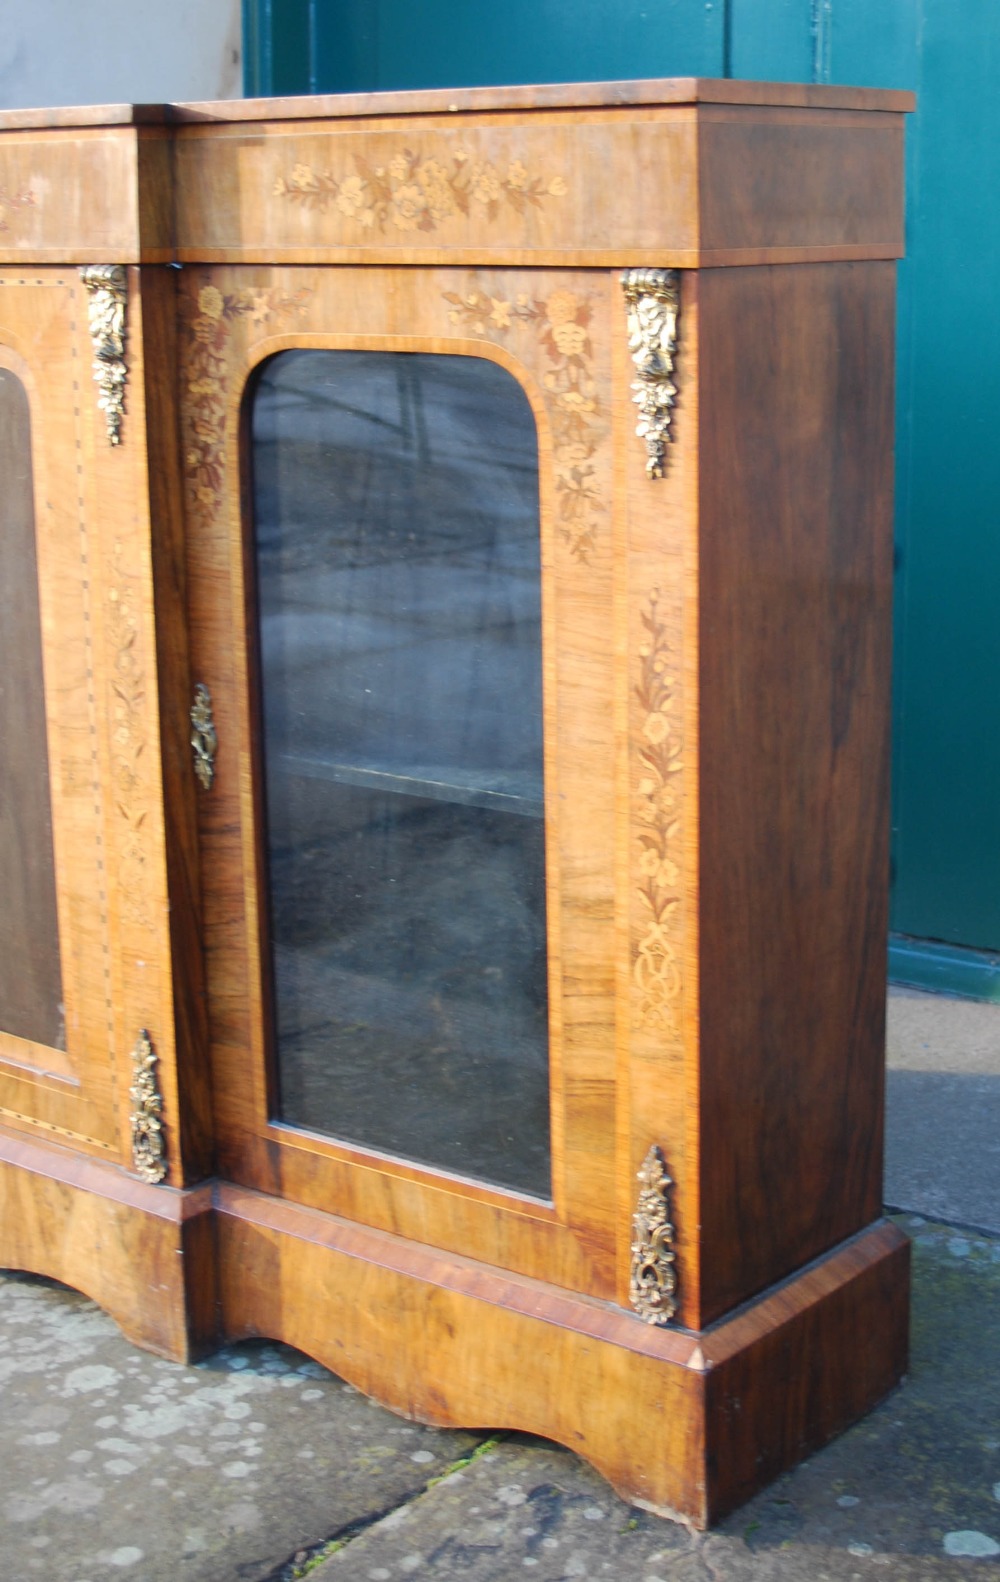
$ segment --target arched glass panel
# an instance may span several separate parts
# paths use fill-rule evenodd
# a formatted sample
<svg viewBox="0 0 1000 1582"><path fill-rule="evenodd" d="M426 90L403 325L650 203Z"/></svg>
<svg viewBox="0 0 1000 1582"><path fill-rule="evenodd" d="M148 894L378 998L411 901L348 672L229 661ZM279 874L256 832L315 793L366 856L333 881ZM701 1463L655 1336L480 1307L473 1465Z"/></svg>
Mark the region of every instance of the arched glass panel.
<svg viewBox="0 0 1000 1582"><path fill-rule="evenodd" d="M550 1192L537 434L528 399L511 374L483 358L309 349L279 353L260 371L251 406L252 476L274 1032L280 1120L544 1197Z"/></svg>
<svg viewBox="0 0 1000 1582"><path fill-rule="evenodd" d="M24 387L13 373L0 366L0 1031L51 1047L66 1048L57 916L36 549L29 407Z"/></svg>

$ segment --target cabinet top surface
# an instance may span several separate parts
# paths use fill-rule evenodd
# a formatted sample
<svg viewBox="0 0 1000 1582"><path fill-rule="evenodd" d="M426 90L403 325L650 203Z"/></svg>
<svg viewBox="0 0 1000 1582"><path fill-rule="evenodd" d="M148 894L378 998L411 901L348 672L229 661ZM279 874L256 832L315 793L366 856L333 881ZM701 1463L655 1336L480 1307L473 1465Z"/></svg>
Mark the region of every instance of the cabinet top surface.
<svg viewBox="0 0 1000 1582"><path fill-rule="evenodd" d="M406 91L150 105L95 105L7 110L0 112L0 131L177 123L281 121L493 112L682 105L734 105L900 113L913 110L916 98L908 91L699 78L669 78L631 81Z"/></svg>
<svg viewBox="0 0 1000 1582"><path fill-rule="evenodd" d="M171 105L68 108L0 113L0 261L86 263L434 264L596 267L694 267L899 257L903 239L902 189L903 113L913 102L909 93L681 78L656 81L453 90Z"/></svg>

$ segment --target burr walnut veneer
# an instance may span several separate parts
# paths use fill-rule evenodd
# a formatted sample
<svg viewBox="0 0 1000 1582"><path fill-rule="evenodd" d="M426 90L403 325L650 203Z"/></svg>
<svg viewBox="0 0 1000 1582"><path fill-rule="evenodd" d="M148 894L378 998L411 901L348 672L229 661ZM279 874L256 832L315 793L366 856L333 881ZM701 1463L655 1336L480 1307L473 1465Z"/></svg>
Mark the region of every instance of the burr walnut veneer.
<svg viewBox="0 0 1000 1582"><path fill-rule="evenodd" d="M908 1245L881 1213L895 267L902 241L901 157L906 94L682 81L0 115L0 656L0 1262L69 1281L106 1307L135 1341L176 1359L252 1334L298 1345L394 1410L430 1423L536 1430L579 1450L632 1502L705 1525L869 1408L906 1368Z"/></svg>

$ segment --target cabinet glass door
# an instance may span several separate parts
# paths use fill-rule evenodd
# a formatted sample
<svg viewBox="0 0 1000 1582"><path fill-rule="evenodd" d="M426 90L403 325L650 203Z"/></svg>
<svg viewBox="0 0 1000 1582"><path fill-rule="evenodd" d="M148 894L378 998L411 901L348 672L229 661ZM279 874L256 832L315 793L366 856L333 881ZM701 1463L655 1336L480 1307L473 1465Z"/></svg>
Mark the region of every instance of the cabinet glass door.
<svg viewBox="0 0 1000 1582"><path fill-rule="evenodd" d="M24 385L10 369L0 367L0 1031L61 1051L66 1045L56 895L36 549L29 407Z"/></svg>
<svg viewBox="0 0 1000 1582"><path fill-rule="evenodd" d="M468 356L308 349L279 352L258 373L250 415L259 671L259 764L264 791L274 1118L288 1124L541 1197L550 1195L538 460L535 418L519 383L496 363Z"/></svg>

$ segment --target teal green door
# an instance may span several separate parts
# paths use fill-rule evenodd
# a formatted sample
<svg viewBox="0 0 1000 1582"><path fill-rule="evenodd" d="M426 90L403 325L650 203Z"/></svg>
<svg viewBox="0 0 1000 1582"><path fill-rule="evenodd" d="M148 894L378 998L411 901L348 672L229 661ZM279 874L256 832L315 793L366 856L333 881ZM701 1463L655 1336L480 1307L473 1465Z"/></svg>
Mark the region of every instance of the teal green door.
<svg viewBox="0 0 1000 1582"><path fill-rule="evenodd" d="M996 304L1000 257L1000 6L989 0L714 0L449 0L245 0L246 90L253 95L684 75L843 83L916 89L919 104L908 137L908 256L900 271L897 441L898 546L892 972L904 980L1000 999L1000 616L1000 316Z"/></svg>

